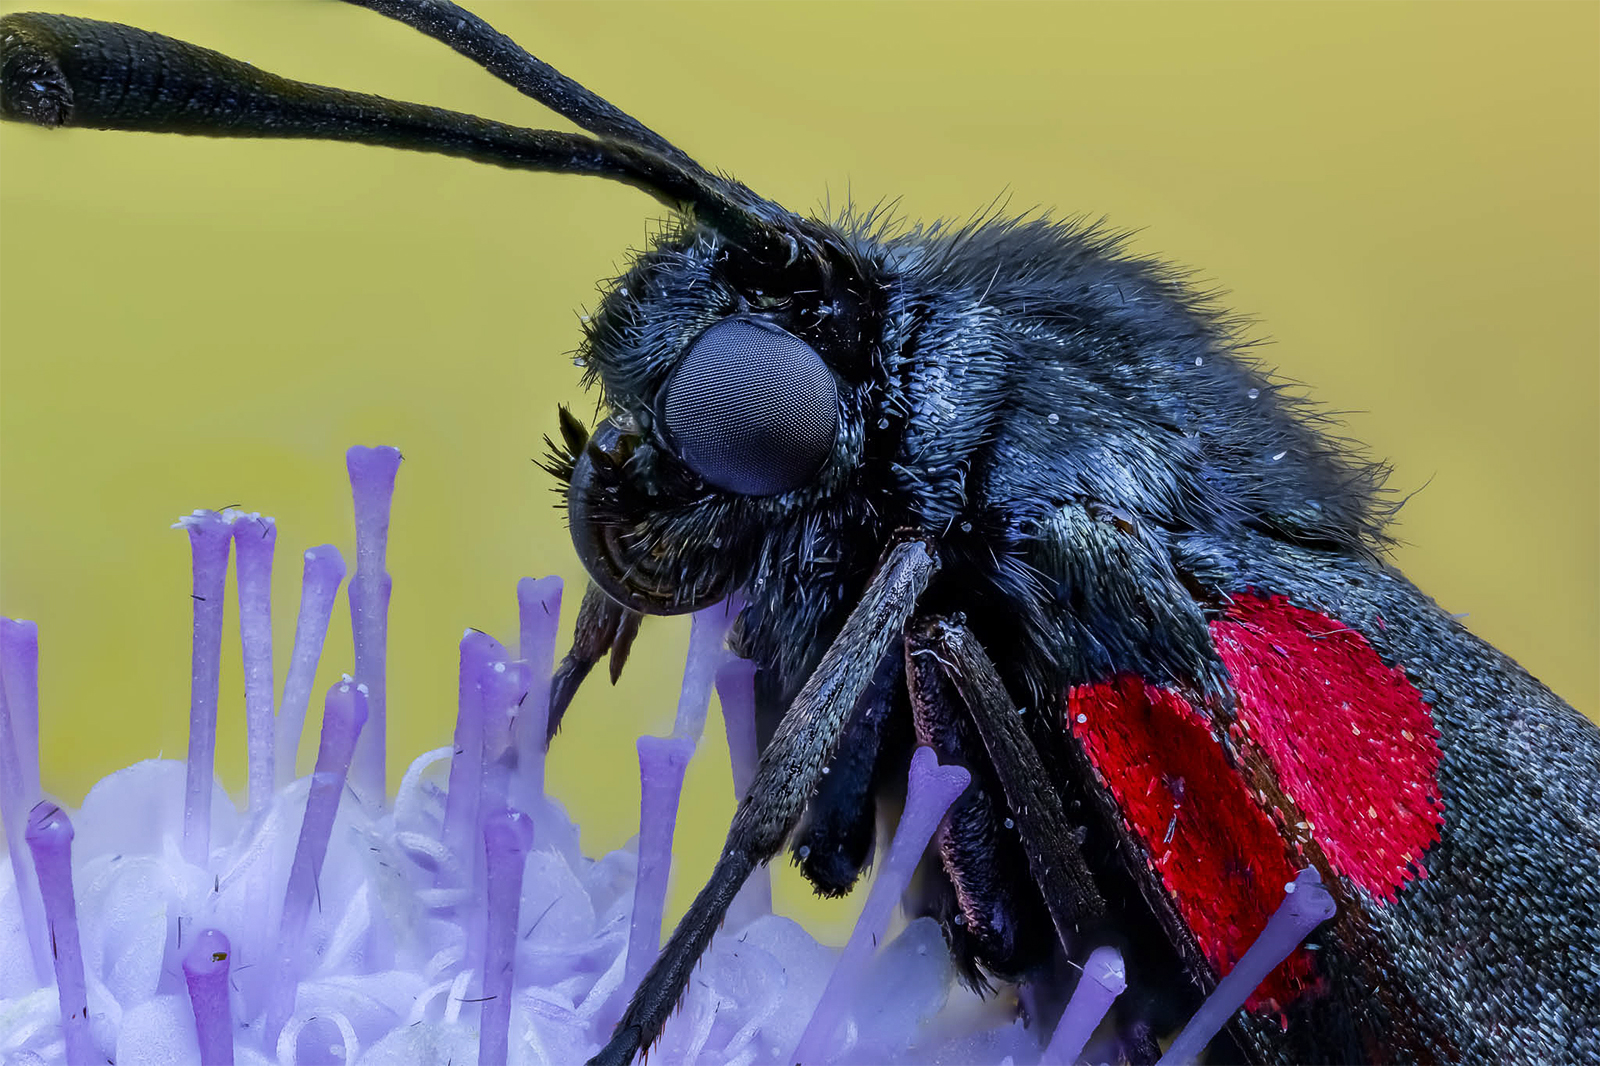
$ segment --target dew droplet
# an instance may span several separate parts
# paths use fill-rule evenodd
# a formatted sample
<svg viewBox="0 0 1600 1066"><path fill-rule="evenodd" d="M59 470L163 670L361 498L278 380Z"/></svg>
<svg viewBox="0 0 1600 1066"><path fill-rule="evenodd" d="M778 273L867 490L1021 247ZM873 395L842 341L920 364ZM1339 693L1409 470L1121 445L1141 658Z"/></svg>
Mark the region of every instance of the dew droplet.
<svg viewBox="0 0 1600 1066"><path fill-rule="evenodd" d="M804 860L808 858L811 850L809 846L804 845L797 849L796 853L801 860Z"/></svg>
<svg viewBox="0 0 1600 1066"><path fill-rule="evenodd" d="M890 423L888 417L880 417L877 423L877 427L881 430L887 429Z"/></svg>
<svg viewBox="0 0 1600 1066"><path fill-rule="evenodd" d="M960 524L960 529L964 532L971 532L973 527L971 521L962 521Z"/></svg>
<svg viewBox="0 0 1600 1066"><path fill-rule="evenodd" d="M1087 716L1081 713L1077 715L1076 720L1079 724L1086 724L1087 720Z"/></svg>
<svg viewBox="0 0 1600 1066"><path fill-rule="evenodd" d="M1058 413L1052 412L1047 417L1047 421L1051 424L1058 424L1060 421L1060 417Z"/></svg>
<svg viewBox="0 0 1600 1066"><path fill-rule="evenodd" d="M1008 817L1004 821L1004 826L1008 829L1014 828L1014 820Z"/></svg>
<svg viewBox="0 0 1600 1066"><path fill-rule="evenodd" d="M1283 451L1279 451L1272 456L1272 461L1276 462L1282 460L1287 454L1287 450Z"/></svg>
<svg viewBox="0 0 1600 1066"><path fill-rule="evenodd" d="M1194 365L1198 367L1203 365L1203 356L1196 356L1194 360Z"/></svg>
<svg viewBox="0 0 1600 1066"><path fill-rule="evenodd" d="M1257 388L1250 388L1247 392L1248 398L1252 400L1259 398L1260 394L1260 390Z"/></svg>

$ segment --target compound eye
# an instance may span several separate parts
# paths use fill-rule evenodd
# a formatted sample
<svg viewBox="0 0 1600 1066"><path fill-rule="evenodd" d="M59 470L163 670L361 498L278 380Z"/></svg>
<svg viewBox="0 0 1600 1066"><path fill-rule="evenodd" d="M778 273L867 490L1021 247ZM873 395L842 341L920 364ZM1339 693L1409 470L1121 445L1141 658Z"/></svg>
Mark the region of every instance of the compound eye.
<svg viewBox="0 0 1600 1066"><path fill-rule="evenodd" d="M659 412L677 455L706 481L721 489L747 495L773 495L802 487L817 473L834 447L838 416L838 383L817 352L803 341L779 327L754 319L728 318L711 326L695 341L666 384Z"/></svg>

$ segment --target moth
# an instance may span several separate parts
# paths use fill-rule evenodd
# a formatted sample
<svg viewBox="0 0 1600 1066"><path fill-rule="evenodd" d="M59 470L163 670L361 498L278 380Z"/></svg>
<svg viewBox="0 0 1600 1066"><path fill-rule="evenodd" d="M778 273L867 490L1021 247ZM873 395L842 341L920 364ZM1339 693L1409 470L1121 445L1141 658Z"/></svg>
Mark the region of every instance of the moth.
<svg viewBox="0 0 1600 1066"><path fill-rule="evenodd" d="M975 776L941 831L912 906L939 919L967 980L1049 979L1060 946L1075 961L1105 941L1124 949L1135 988L1116 1023L1134 1060L1239 958L1300 866L1314 866L1337 900L1338 916L1259 988L1216 1054L1258 1061L1589 1060L1600 1056L1600 731L1386 566L1381 476L1240 355L1229 321L1158 265L1129 257L1112 234L1043 220L990 220L964 228L893 229L874 216L804 218L697 164L672 144L451 3L371 0L362 4L440 40L588 132L561 134L284 80L205 49L113 24L37 14L0 19L0 116L39 124L211 135L336 139L449 154L501 166L592 175L631 184L666 204L678 221L617 280L588 325L583 354L606 411L592 429L566 415L548 466L565 485L574 545L593 581L556 688L555 720L592 664L629 644L642 615L682 613L738 593L745 602L732 641L756 665L765 753L713 875L645 979L600 1061L628 1062L652 1044L741 882L788 845L820 892L848 892L871 857L875 810L915 743L929 744ZM997 744L997 723L1021 723L1022 744Z"/></svg>

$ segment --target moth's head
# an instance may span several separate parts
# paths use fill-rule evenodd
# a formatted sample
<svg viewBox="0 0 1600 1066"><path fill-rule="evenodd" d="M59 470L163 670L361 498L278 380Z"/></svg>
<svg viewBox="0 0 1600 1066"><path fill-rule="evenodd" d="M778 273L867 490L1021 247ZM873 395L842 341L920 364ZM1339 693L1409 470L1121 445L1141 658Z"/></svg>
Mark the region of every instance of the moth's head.
<svg viewBox="0 0 1600 1066"><path fill-rule="evenodd" d="M645 613L677 613L706 607L742 583L770 530L848 490L862 469L873 383L881 377L884 286L879 272L842 232L771 208L761 213L772 234L755 248L731 242L717 229L688 219L674 227L608 287L598 308L587 319L582 355L590 385L601 389L603 415L587 439L564 412L563 437L548 468L566 482L570 528L578 554L595 583L621 604Z"/></svg>

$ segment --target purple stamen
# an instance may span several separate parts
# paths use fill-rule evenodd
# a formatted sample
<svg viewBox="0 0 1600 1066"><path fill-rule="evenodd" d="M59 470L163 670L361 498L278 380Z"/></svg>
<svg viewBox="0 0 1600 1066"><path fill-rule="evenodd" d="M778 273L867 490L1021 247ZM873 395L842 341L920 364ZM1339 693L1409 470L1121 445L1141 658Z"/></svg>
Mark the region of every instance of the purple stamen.
<svg viewBox="0 0 1600 1066"><path fill-rule="evenodd" d="M41 799L39 761L38 683L38 626L32 621L0 618L0 683L11 707L13 737L21 774L21 793L23 802L29 806Z"/></svg>
<svg viewBox="0 0 1600 1066"><path fill-rule="evenodd" d="M183 958L183 968L194 1014L202 1066L234 1066L233 1022L229 996L229 969L230 945L227 937L215 928L202 929Z"/></svg>
<svg viewBox="0 0 1600 1066"><path fill-rule="evenodd" d="M716 673L716 686L723 716L730 757L735 803L741 802L749 790L759 759L754 710L754 679L755 665L751 660L733 659L721 667ZM772 911L770 867L763 865L754 871L741 888L729 910L727 926L736 929Z"/></svg>
<svg viewBox="0 0 1600 1066"><path fill-rule="evenodd" d="M52 802L42 801L30 811L25 835L38 875L54 961L67 1063L89 1063L103 1060L90 1035L87 1013L87 997L71 869L71 848L74 832L68 816Z"/></svg>
<svg viewBox="0 0 1600 1066"><path fill-rule="evenodd" d="M717 670L729 657L725 644L727 633L737 613L733 601L725 600L696 612L691 617L691 631L685 671L673 731L673 736L686 738L696 745L703 732L713 681Z"/></svg>
<svg viewBox="0 0 1600 1066"><path fill-rule="evenodd" d="M239 606L247 733L249 811L254 815L266 810L275 791L274 766L274 686L271 618L271 574L277 531L274 519L256 514L235 513L230 515L233 527Z"/></svg>
<svg viewBox="0 0 1600 1066"><path fill-rule="evenodd" d="M347 466L353 493L356 529L356 568L348 588L352 623L356 681L366 687L370 718L361 738L352 769L353 782L379 805L386 801L386 650L388 611L393 581L386 569L386 554L393 489L401 457L399 450L388 446L369 448L357 446L347 451Z"/></svg>
<svg viewBox="0 0 1600 1066"><path fill-rule="evenodd" d="M11 692L22 686L13 684L10 670L0 680L0 825L3 829L18 895L23 930L28 940L36 979L42 984L48 984L51 978L50 954L44 933L44 909L37 884L34 880L31 860L23 844L24 830L28 810L33 804L25 792L27 776L21 767L26 759L18 755L26 745L18 739L17 721L24 716L13 714Z"/></svg>
<svg viewBox="0 0 1600 1066"><path fill-rule="evenodd" d="M914 752L910 767L907 800L885 862L875 879L861 914L789 1062L804 1063L821 1061L856 994L858 981L877 944L883 939L893 910L899 902L934 833L951 804L970 783L970 774L964 767L940 764L933 749L922 745Z"/></svg>
<svg viewBox="0 0 1600 1066"><path fill-rule="evenodd" d="M1265 928L1230 972L1220 982L1162 1056L1157 1066L1173 1066L1196 1061L1210 1040L1269 974L1320 924L1333 916L1337 907L1314 867L1306 867L1286 887L1286 898L1269 920Z"/></svg>
<svg viewBox="0 0 1600 1066"><path fill-rule="evenodd" d="M484 774L485 700L480 683L485 665L509 658L506 649L486 633L469 629L459 643L458 708L441 840L453 857L453 868L438 870L436 882L440 887L472 885L478 851L478 822Z"/></svg>
<svg viewBox="0 0 1600 1066"><path fill-rule="evenodd" d="M1078 1060L1094 1031L1109 1010L1114 1001L1127 987L1124 964L1120 952L1108 945L1092 951L1084 965L1082 975L1040 1061L1041 1066L1070 1066Z"/></svg>
<svg viewBox="0 0 1600 1066"><path fill-rule="evenodd" d="M553 673L563 582L557 575L538 579L524 578L517 585L520 631L519 658L528 664L532 678L546 679ZM548 684L540 683L531 687L518 714L514 729L518 771L512 783L514 804L521 809L532 812L538 810L544 796L546 744L550 692Z"/></svg>
<svg viewBox="0 0 1600 1066"><path fill-rule="evenodd" d="M720 602L692 614L690 641L673 731L670 737L641 736L637 743L641 780L641 814L633 914L631 920L624 982L617 994L634 989L658 953L676 819L686 767L703 732L716 670L728 657L724 640L737 612L732 600Z"/></svg>
<svg viewBox="0 0 1600 1066"><path fill-rule="evenodd" d="M338 550L332 544L309 549L304 556L302 594L292 652L276 726L276 775L279 786L295 780L297 754L316 671L319 664L337 591L345 576L345 564Z"/></svg>
<svg viewBox="0 0 1600 1066"><path fill-rule="evenodd" d="M660 737L645 735L637 740L641 787L641 813L635 894L629 937L624 983L619 990L631 993L658 955L675 825L684 774L695 745L692 739L680 736Z"/></svg>
<svg viewBox="0 0 1600 1066"><path fill-rule="evenodd" d="M292 1014L299 975L298 970L309 913L317 893L317 884L339 803L367 712L367 698L363 687L348 679L330 688L325 704L320 747L309 790L305 813L291 867L278 936L279 957L269 997L265 1036L266 1047L274 1046L285 1023Z"/></svg>
<svg viewBox="0 0 1600 1066"><path fill-rule="evenodd" d="M529 693L532 673L526 662L497 660L480 664L478 682L481 695L484 726L482 784L480 808L485 810L503 806L507 803L512 772L516 765L517 752L514 746L513 732L520 704Z"/></svg>
<svg viewBox="0 0 1600 1066"><path fill-rule="evenodd" d="M533 821L523 812L503 807L490 811L484 819L483 834L487 863L487 915L481 995L484 999L480 1025L479 1062L486 1064L508 1062L509 1019L514 981L515 952L524 867L533 839Z"/></svg>
<svg viewBox="0 0 1600 1066"><path fill-rule="evenodd" d="M183 854L188 863L205 868L208 862L217 711L226 569L232 536L230 523L215 511L197 510L174 525L187 530L191 543L193 583L192 594L193 610L190 731L187 764L183 842Z"/></svg>

